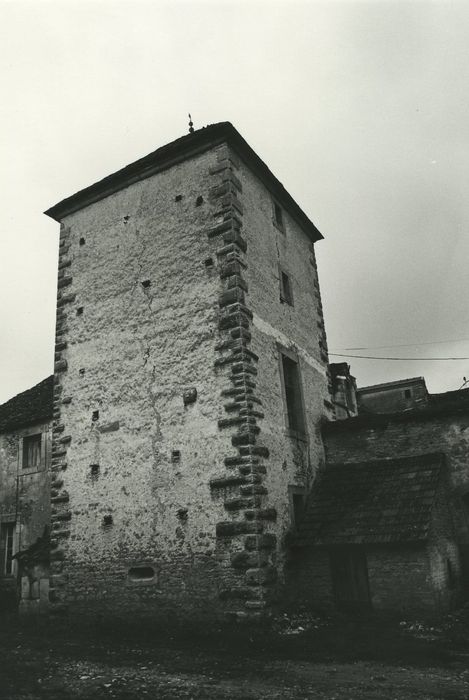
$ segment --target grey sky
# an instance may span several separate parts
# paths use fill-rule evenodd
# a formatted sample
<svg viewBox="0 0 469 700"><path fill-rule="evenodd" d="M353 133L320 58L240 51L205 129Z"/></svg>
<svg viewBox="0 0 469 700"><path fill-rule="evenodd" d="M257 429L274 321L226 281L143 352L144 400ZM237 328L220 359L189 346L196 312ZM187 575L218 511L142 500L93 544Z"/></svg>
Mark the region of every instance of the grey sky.
<svg viewBox="0 0 469 700"><path fill-rule="evenodd" d="M316 246L330 352L352 347L367 347L355 354L418 357L469 356L469 235L469 200L466 194L469 171L469 4L464 2L192 2L42 1L0 0L1 107L0 124L2 215L0 269L0 402L33 384L52 372L58 226L41 213L49 205L187 132L187 111L192 113L196 127L223 120L232 122L278 177L326 237ZM360 385L424 374L431 392L456 389L469 374L469 362L384 362L349 359ZM369 349L395 344L414 344L407 348ZM435 345L420 345L430 341L446 341Z"/></svg>

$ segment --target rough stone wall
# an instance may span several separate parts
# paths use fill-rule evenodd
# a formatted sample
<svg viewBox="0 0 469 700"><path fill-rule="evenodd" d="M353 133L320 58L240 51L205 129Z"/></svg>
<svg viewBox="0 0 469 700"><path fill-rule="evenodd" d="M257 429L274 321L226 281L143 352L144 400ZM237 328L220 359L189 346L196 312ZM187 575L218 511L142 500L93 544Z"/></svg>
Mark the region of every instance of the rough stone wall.
<svg viewBox="0 0 469 700"><path fill-rule="evenodd" d="M389 547L369 547L366 551L370 595L372 610L383 611L435 612L446 606L446 602L439 594L434 583L427 553L425 547L411 547L403 545L397 548ZM286 599L292 607L306 607L312 610L322 611L335 609L336 605L334 595L328 550L317 548L302 549L293 554L287 570L288 594Z"/></svg>
<svg viewBox="0 0 469 700"><path fill-rule="evenodd" d="M389 413L406 410L414 407L418 407L426 404L428 398L428 394L424 379L420 380L412 380L407 383L403 382L397 387L391 386L374 391L364 388L358 391L358 400L361 411L365 411L380 413ZM405 394L406 390L412 392L408 398Z"/></svg>
<svg viewBox="0 0 469 700"><path fill-rule="evenodd" d="M53 470L55 480L52 495L54 529L51 600L79 610L132 614L141 610L153 615L254 615L275 599L278 582L283 583L284 538L291 525L289 486L308 489L323 457L318 421L330 410L327 370L327 351L314 252L307 236L284 211L286 233L278 232L272 222L272 200L268 191L224 143L67 217L62 224L59 265ZM307 436L292 437L286 429L277 343L298 352L306 413ZM279 263L290 272L296 306L287 309L279 300Z"/></svg>
<svg viewBox="0 0 469 700"><path fill-rule="evenodd" d="M274 201L270 193L249 169L242 164L238 175L243 187L244 227L248 250L248 265L245 276L249 292L249 305L253 312L251 327L251 346L258 358L257 393L261 397L263 417L260 421L260 440L268 449L264 486L266 490L266 503L276 511L269 524L269 532L275 535L276 547L272 555L277 568L279 584L283 584L286 549L286 536L293 526L292 517L291 489L308 493L318 469L325 463L320 430L321 418L332 415L327 367L327 348L314 247L307 235L291 217L287 211L283 210L283 231L274 221ZM291 351L297 356L301 378L306 428L304 436L287 429L286 410L282 394L279 348ZM293 305L280 301L280 271L288 273L293 300Z"/></svg>
<svg viewBox="0 0 469 700"><path fill-rule="evenodd" d="M51 427L50 423L42 423L24 428L18 428L11 432L0 435L0 523L16 523L14 546L15 553L28 547L43 535L44 529L50 522L49 482L50 478ZM21 443L24 436L42 433L42 458L39 468L23 468L21 460ZM4 590L16 593L16 580L2 578L0 573L0 598ZM4 560L2 551L2 573Z"/></svg>
<svg viewBox="0 0 469 700"><path fill-rule="evenodd" d="M218 421L225 418L222 393L227 387L224 368L217 368L221 299L220 266L227 257L218 248L236 249L228 231L218 237L212 229L223 217L223 153L215 149L133 185L66 218L62 224L59 263L55 411L53 467L56 477L52 500L56 536L53 545L52 601L66 603L71 609L130 615L141 610L159 617L177 612L185 615L216 614L219 590L233 571L223 539L217 545L216 528L226 518L223 501L209 484L220 475L226 455L232 453L231 432L219 429ZM128 570L137 569L138 579Z"/></svg>
<svg viewBox="0 0 469 700"><path fill-rule="evenodd" d="M443 610L453 607L459 604L464 596L463 585L463 577L461 553L455 540L455 533L448 494L446 479L444 479L438 489L433 508L433 514L427 546L427 551L430 567L430 576L438 607Z"/></svg>

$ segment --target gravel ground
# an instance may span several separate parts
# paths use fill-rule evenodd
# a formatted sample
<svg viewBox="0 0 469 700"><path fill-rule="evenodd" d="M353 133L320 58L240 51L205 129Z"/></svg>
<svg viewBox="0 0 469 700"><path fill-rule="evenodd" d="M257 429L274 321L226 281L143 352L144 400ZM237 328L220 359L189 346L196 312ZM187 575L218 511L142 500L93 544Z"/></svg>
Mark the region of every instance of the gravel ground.
<svg viewBox="0 0 469 700"><path fill-rule="evenodd" d="M98 700L102 698L168 700L177 698L242 700L327 698L331 699L423 699L469 700L469 614L464 613L446 618L440 626L416 621L317 620L310 618L281 618L271 633L254 634L246 630L215 630L210 634L185 633L180 630L156 635L126 628L71 630L63 626L58 630L42 625L22 627L10 620L0 628L0 700Z"/></svg>

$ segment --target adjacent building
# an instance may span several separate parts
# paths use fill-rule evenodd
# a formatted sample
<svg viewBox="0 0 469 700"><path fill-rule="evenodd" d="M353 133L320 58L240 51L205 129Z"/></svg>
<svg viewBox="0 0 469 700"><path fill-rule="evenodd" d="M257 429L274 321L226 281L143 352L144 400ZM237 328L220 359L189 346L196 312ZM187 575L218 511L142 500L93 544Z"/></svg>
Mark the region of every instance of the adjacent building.
<svg viewBox="0 0 469 700"><path fill-rule="evenodd" d="M48 603L48 576L38 576L28 570L27 556L21 566L15 556L19 551L26 551L47 533L50 522L50 471L52 416L53 377L49 377L30 389L16 396L0 406L0 609L14 609L22 597L25 606L38 607Z"/></svg>

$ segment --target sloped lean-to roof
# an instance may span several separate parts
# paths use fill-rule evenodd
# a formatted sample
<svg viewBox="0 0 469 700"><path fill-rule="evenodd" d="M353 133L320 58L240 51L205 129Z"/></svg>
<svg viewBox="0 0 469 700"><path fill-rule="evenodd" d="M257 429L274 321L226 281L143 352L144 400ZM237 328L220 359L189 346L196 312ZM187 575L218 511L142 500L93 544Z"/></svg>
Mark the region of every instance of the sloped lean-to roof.
<svg viewBox="0 0 469 700"><path fill-rule="evenodd" d="M416 457L370 461L361 463L329 465L313 490L311 499L293 544L297 546L319 545L378 544L387 544L403 542L422 542L427 540L435 498L444 466L444 456L439 454L427 454Z"/></svg>
<svg viewBox="0 0 469 700"><path fill-rule="evenodd" d="M53 411L53 376L50 376L31 388L19 394L0 406L0 433L8 432L20 427L24 427L38 423L45 422L52 419Z"/></svg>

